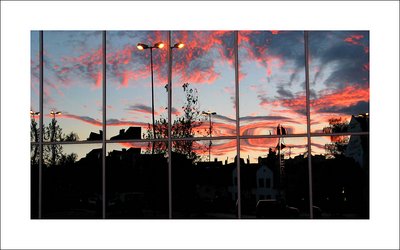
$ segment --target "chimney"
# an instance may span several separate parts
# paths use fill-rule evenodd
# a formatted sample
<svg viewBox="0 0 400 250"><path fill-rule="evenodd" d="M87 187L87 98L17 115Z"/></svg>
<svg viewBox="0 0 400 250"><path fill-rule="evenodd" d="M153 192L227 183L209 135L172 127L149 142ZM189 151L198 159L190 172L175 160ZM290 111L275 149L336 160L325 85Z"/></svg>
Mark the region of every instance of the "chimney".
<svg viewBox="0 0 400 250"><path fill-rule="evenodd" d="M125 129L120 129L119 134L119 135L123 135L125 131Z"/></svg>

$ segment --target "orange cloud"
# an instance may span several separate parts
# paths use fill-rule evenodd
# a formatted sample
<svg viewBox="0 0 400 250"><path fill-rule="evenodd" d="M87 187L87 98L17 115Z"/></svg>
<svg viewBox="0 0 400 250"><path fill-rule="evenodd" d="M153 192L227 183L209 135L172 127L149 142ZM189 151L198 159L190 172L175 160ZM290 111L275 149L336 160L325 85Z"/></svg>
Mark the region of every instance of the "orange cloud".
<svg viewBox="0 0 400 250"><path fill-rule="evenodd" d="M198 31L194 32L183 31L174 33L175 37L173 40L186 43L184 49L180 50L173 50L173 65L174 75L180 75L180 81L189 82L193 84L200 84L204 83L211 84L220 77L220 72L218 72L215 65L219 61L226 62L230 65L233 65L234 56L233 55L233 32L229 31Z"/></svg>
<svg viewBox="0 0 400 250"><path fill-rule="evenodd" d="M332 106L343 107L347 107L356 104L361 101L369 101L369 88L363 88L355 86L349 85L343 89L330 93L324 95L315 100L311 100L310 105L317 111L323 108Z"/></svg>

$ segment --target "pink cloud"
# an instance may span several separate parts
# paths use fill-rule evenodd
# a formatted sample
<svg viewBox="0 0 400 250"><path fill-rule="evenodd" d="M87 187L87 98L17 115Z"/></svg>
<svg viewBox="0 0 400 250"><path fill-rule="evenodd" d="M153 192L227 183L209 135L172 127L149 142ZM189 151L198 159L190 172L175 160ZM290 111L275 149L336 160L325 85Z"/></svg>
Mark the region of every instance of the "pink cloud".
<svg viewBox="0 0 400 250"><path fill-rule="evenodd" d="M362 35L352 35L344 39L344 41L355 45L360 45L359 39L360 40L365 37Z"/></svg>
<svg viewBox="0 0 400 250"><path fill-rule="evenodd" d="M364 48L364 51L367 55L369 52L369 47L361 43L361 41L364 37L364 36L360 34L356 34L345 38L344 41L351 44L361 46Z"/></svg>

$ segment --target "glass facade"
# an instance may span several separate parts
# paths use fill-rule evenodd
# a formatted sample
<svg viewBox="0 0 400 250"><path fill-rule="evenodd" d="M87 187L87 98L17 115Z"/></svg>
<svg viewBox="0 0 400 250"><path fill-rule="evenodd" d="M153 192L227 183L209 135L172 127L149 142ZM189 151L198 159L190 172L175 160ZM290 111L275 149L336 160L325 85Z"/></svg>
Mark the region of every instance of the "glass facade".
<svg viewBox="0 0 400 250"><path fill-rule="evenodd" d="M369 219L369 31L46 31L31 31L31 219L311 219Z"/></svg>

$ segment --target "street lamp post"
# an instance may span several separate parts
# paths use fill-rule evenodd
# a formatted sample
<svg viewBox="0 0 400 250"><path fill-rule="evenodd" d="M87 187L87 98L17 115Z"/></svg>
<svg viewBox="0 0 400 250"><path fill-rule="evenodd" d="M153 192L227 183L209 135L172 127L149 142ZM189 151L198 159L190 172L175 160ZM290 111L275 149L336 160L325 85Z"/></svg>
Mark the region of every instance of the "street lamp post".
<svg viewBox="0 0 400 250"><path fill-rule="evenodd" d="M34 142L39 142L39 138L38 129L36 128L37 122L36 124L35 117L36 115L40 115L40 112L35 112L31 110L30 112L31 116L31 139L32 137L32 131L34 139L33 137ZM37 156L38 149L38 145L34 145L34 154L32 158L32 163L35 163Z"/></svg>
<svg viewBox="0 0 400 250"><path fill-rule="evenodd" d="M153 56L152 52L153 48L157 48L161 49L164 47L164 43L163 42L159 42L155 44L153 45L155 46L150 46L142 43L138 43L137 46L138 50L150 49L150 55L151 73L151 84L152 102L152 121L153 139L155 139L155 126L154 107L154 89L153 70ZM152 154L154 154L154 141L152 144Z"/></svg>
<svg viewBox="0 0 400 250"><path fill-rule="evenodd" d="M51 110L49 114L53 116L52 125L53 125L52 128L51 138L50 140L51 142L55 141L56 125L56 118L55 120L56 115L61 115L62 113L63 112ZM55 150L55 144L52 144L52 164L55 165L55 157L56 159Z"/></svg>
<svg viewBox="0 0 400 250"><path fill-rule="evenodd" d="M171 183L172 173L172 121L172 85L172 52L173 48L177 48L179 49L184 47L184 43L177 43L173 46L171 46L171 31L169 31L168 34L168 48L169 46L168 55L168 83L167 87L168 97L168 181L169 179L168 187L168 191L171 195L172 191L172 185ZM172 198L170 194L168 202L169 204L169 218L172 218Z"/></svg>
<svg viewBox="0 0 400 250"><path fill-rule="evenodd" d="M212 136L212 115L216 115L217 114L216 112L206 111L208 112L204 111L203 110L202 114L209 117L209 134L211 138ZM210 139L209 148L209 161L210 163L211 149L212 142Z"/></svg>

